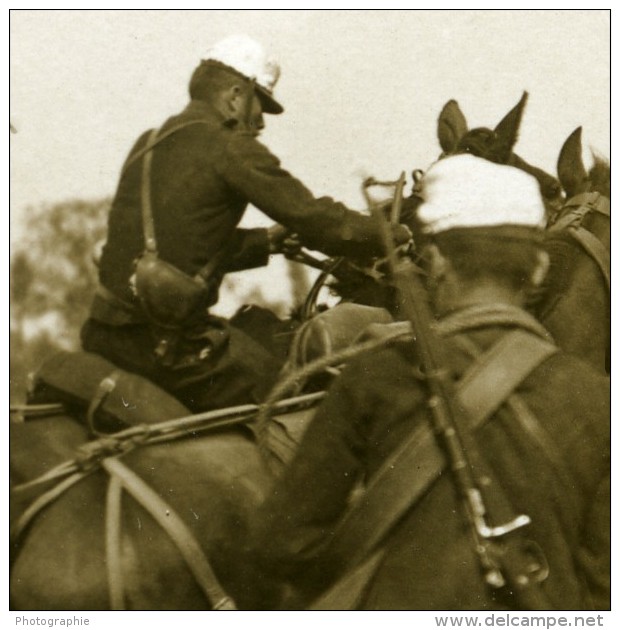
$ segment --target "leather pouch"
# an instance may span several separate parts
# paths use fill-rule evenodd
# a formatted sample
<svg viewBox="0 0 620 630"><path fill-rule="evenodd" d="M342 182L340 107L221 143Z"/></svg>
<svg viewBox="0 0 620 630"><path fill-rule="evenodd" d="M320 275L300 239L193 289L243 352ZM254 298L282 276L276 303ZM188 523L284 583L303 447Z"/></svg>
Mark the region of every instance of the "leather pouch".
<svg viewBox="0 0 620 630"><path fill-rule="evenodd" d="M206 306L209 292L207 284L202 279L190 276L169 263L161 259L156 253L147 251L135 262L135 271L132 281L133 288L145 311L151 320L164 327L178 327L185 323L191 316L196 314L202 306Z"/></svg>

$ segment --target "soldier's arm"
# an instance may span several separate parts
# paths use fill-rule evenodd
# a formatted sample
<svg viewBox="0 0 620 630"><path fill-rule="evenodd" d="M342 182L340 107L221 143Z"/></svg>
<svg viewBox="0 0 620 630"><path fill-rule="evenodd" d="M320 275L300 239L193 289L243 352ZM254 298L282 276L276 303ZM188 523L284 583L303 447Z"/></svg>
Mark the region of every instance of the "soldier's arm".
<svg viewBox="0 0 620 630"><path fill-rule="evenodd" d="M348 500L361 468L360 453L364 450L363 440L356 426L367 411L366 390L357 380L361 373L352 374L344 372L318 410L300 445L296 457L284 471L267 499L253 520L252 551L253 561L265 571L283 581L292 583L305 590L317 580L329 581L329 574L337 567L324 565L323 557L329 544L334 525L347 507Z"/></svg>
<svg viewBox="0 0 620 630"><path fill-rule="evenodd" d="M297 250L300 246L298 238L282 225L275 224L269 228L257 228L251 229L237 228L232 237L234 254L226 267L227 272L243 270L268 265L270 254L278 254Z"/></svg>
<svg viewBox="0 0 620 630"><path fill-rule="evenodd" d="M237 228L233 234L232 238L234 242L231 248L235 253L231 258L226 266L226 271L231 272L263 266L267 264L269 260L270 248L270 241L267 229L263 228L247 229L241 228Z"/></svg>
<svg viewBox="0 0 620 630"><path fill-rule="evenodd" d="M303 243L312 249L320 250L330 255L348 255L358 257L376 256L382 254L382 245L373 220L369 217L353 211L328 197L315 198L307 188L280 165L280 161L250 134L238 132L231 135L218 167L222 176L232 188L238 191L260 210L279 223L286 226L299 235ZM409 233L404 227L398 226L394 229L395 240L400 244L409 240Z"/></svg>

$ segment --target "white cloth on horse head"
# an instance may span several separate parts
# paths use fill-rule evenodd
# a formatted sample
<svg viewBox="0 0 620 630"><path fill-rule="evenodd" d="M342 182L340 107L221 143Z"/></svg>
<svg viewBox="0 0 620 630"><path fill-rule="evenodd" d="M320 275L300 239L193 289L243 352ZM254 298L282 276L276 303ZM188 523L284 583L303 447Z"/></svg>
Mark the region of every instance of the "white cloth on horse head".
<svg viewBox="0 0 620 630"><path fill-rule="evenodd" d="M485 227L505 225L516 225L543 228L545 224L545 209L537 181L534 177L515 167L498 164L467 154L448 157L437 161L428 169L420 183L419 196L425 201L419 206L418 215L426 233L434 234L456 228Z"/></svg>

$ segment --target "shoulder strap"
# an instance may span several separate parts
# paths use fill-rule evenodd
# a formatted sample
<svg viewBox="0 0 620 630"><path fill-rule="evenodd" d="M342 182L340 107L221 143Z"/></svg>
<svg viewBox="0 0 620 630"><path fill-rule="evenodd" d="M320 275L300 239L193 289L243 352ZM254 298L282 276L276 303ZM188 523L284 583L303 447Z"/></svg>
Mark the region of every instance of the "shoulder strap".
<svg viewBox="0 0 620 630"><path fill-rule="evenodd" d="M151 167L153 154L152 149L164 139L183 128L195 124L208 124L206 120L192 120L174 126L160 134L160 130L154 129L150 132L145 145L128 159L123 168L123 174L129 165L142 156L144 156L142 174L141 190L142 216L144 239L146 251L157 254L157 245L151 199ZM196 273L195 278L200 281L206 283L231 252L230 245L226 244Z"/></svg>
<svg viewBox="0 0 620 630"><path fill-rule="evenodd" d="M141 199L143 228L145 247L146 251L153 253L157 253L157 247L151 201L151 194L150 177L152 158L152 147L156 144L155 139L159 130L155 129L150 132L147 142L148 149L143 153L145 154L143 162L141 189Z"/></svg>
<svg viewBox="0 0 620 630"><path fill-rule="evenodd" d="M493 414L535 367L546 358L557 351L557 347L535 335L520 329L505 335L476 361L472 365L460 380L457 391L462 405L472 420L470 430L474 430Z"/></svg>
<svg viewBox="0 0 620 630"><path fill-rule="evenodd" d="M355 505L339 524L331 544L333 551L351 567L357 565L375 549L396 522L427 490L442 473L446 465L445 458L429 425L424 422L416 427L399 449L385 462L373 478L359 504ZM474 364L457 385L457 393L470 421L468 429L471 433L479 428L530 373L545 359L558 351L554 345L525 331L518 329L507 334Z"/></svg>
<svg viewBox="0 0 620 630"><path fill-rule="evenodd" d="M152 150L155 146L165 139L182 129L191 125L198 124L209 124L209 121L198 119L197 120L185 121L169 128L158 136L159 131L153 130L149 136L145 145L128 157L121 171L121 176L125 173L129 166L141 157Z"/></svg>

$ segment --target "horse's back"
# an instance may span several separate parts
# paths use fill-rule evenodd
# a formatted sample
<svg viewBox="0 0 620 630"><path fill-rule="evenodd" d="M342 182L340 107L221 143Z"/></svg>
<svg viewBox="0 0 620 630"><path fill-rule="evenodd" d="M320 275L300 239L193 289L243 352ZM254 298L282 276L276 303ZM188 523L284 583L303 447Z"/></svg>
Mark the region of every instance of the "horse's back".
<svg viewBox="0 0 620 630"><path fill-rule="evenodd" d="M242 430L208 435L190 435L186 438L139 447L119 459L154 490L170 506L162 509L176 512L202 548L225 590L229 591L246 607L256 605L252 599L260 593L249 588L253 579L243 565L242 548L246 537L247 515L262 499L270 483L271 477L254 442ZM81 610L104 609L110 607L106 551L106 497L109 481L106 473L97 469L68 489L38 513L14 547L15 557L11 573L11 605L15 610ZM173 542L144 508L124 493L122 500L121 566L126 606L133 609L208 609L210 603L193 578ZM76 448L85 442L85 430L68 417L59 417L23 423L12 431L11 467L14 481L19 483L29 480L76 455ZM33 499L32 491L16 494L12 517L18 518Z"/></svg>

